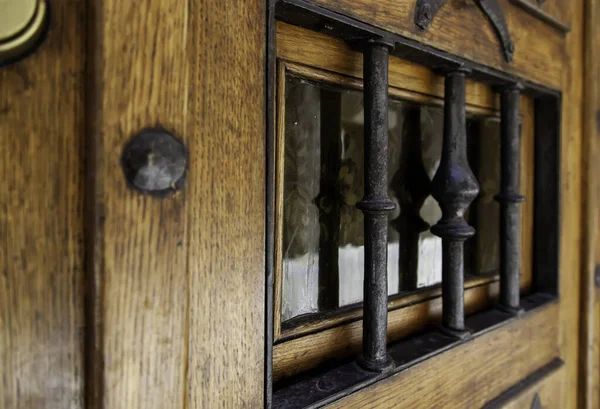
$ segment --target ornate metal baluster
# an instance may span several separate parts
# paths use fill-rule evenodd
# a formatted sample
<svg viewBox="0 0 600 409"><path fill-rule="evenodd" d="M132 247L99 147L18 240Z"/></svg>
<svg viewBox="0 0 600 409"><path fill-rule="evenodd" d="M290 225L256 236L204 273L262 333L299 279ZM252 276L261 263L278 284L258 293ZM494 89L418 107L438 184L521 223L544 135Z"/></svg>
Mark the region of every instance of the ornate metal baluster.
<svg viewBox="0 0 600 409"><path fill-rule="evenodd" d="M479 192L479 186L468 164L466 148L465 76L466 70L458 69L447 73L445 83L444 127L444 136L441 160L438 170L432 182L432 194L439 203L442 210L442 219L430 229L432 233L442 238L442 288L443 300L442 329L462 338L470 335L464 324L464 241L475 234L475 229L467 224L464 218L464 214Z"/></svg>
<svg viewBox="0 0 600 409"><path fill-rule="evenodd" d="M521 86L517 84L511 84L502 89L501 94L501 191L495 198L500 204L500 307L510 312L518 314L522 311L520 307L520 261L521 257L520 244L520 222L519 203L524 201L525 197L519 194L519 180L520 146L519 101Z"/></svg>
<svg viewBox="0 0 600 409"><path fill-rule="evenodd" d="M387 353L386 337L387 333L387 227L388 222L387 213L396 207L387 194L388 183L387 179L388 137L388 64L390 45L380 41L369 41L364 44L364 86L365 128L364 137L365 175L364 198L356 205L364 214L365 244L364 303L363 336L363 352L357 361L363 368L373 371L381 372L393 368L393 362Z"/></svg>

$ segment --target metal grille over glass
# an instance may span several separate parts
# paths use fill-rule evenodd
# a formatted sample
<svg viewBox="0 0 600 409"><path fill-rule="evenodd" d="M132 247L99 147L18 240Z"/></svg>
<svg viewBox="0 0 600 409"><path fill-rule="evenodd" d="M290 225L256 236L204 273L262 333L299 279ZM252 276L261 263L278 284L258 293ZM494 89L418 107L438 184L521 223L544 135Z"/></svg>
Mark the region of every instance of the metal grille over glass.
<svg viewBox="0 0 600 409"><path fill-rule="evenodd" d="M282 291L281 318L284 329L294 328L298 324L318 320L321 315L356 307L363 301L364 253L364 216L356 207L364 192L364 107L362 91L313 82L287 74L285 85L284 161L282 248ZM396 206L387 216L387 264L388 296L397 297L440 284L442 276L442 240L429 231L441 218L441 208L431 194L431 182L439 166L442 150L444 115L442 108L402 101L391 98L388 105L388 150L387 195ZM497 117L467 115L467 152L470 164L481 185L481 193L470 207L467 219L477 230L476 236L465 243L465 274L470 279L495 276L499 271L499 218L499 204L492 199L500 190L500 123Z"/></svg>
<svg viewBox="0 0 600 409"><path fill-rule="evenodd" d="M317 340L320 328L299 322L309 316L325 322L331 313L354 307L363 299L362 316L353 309L354 321L362 319L362 352L355 348L341 360L324 362L309 373L290 373L272 388L272 408L320 407L442 352L556 301L558 277L560 138L560 92L455 56L301 0L279 0L276 5L276 19L314 31L327 31L363 54L364 86L361 107L358 76L352 73L354 91L340 91L326 84L330 78L312 76L313 84L283 73L278 84L285 84L285 127L279 127L277 157L277 213L275 274L280 276L274 297L281 314L274 320L274 345L281 354L288 342ZM430 326L387 343L388 297L440 282L442 297L441 326ZM436 78L443 74L445 83L443 116L438 108L422 107L388 98L388 54L430 68ZM527 96L527 127L531 140L533 187L527 182L525 192L536 200L525 207L533 222L527 228L536 239L525 238L531 245L530 286L520 295L520 244L519 139L519 101L521 89ZM497 301L465 314L465 275L483 273L500 274L500 295ZM466 112L467 78L500 92L501 108L500 119L469 117ZM424 237L431 242L434 256L422 257ZM432 280L423 279L422 270L434 271ZM292 323L298 327L314 332L293 332ZM393 314L396 320L404 309L396 309ZM267 364L267 385L272 380ZM431 261L429 268L421 269L425 261ZM423 119L433 118L434 127Z"/></svg>

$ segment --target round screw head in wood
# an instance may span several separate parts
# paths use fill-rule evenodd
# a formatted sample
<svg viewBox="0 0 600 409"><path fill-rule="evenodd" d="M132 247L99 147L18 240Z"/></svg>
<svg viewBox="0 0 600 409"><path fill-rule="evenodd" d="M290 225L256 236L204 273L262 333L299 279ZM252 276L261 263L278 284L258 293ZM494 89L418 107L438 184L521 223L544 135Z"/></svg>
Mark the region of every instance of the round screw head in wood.
<svg viewBox="0 0 600 409"><path fill-rule="evenodd" d="M176 138L164 129L156 128L142 130L127 143L124 149L121 160L125 176L129 186L145 194L160 197L165 197L184 187L188 158L187 148Z"/></svg>

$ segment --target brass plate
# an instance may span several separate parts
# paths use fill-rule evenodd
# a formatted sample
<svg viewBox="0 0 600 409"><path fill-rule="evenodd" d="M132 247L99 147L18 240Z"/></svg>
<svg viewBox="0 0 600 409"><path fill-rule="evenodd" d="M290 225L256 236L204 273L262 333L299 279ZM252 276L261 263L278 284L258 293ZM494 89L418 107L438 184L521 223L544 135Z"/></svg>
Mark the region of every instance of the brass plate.
<svg viewBox="0 0 600 409"><path fill-rule="evenodd" d="M48 12L48 7L45 0L0 0L0 63L15 60L32 50L38 43L38 41L43 33Z"/></svg>

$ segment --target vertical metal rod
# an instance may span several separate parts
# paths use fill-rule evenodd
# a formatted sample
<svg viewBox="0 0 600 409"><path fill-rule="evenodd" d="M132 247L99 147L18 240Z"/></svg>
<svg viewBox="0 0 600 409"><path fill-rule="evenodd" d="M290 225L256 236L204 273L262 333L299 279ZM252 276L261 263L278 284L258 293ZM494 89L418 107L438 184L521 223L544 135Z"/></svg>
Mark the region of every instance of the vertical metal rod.
<svg viewBox="0 0 600 409"><path fill-rule="evenodd" d="M520 147L519 102L521 86L517 84L511 84L501 89L501 191L495 198L500 204L500 295L499 300L500 308L516 314L520 314L520 261L521 257L520 244L520 219L519 204L525 200L524 196L519 194L519 179Z"/></svg>
<svg viewBox="0 0 600 409"><path fill-rule="evenodd" d="M378 372L386 371L393 367L393 361L387 353L387 305L388 301L387 280L387 213L396 207L387 194L388 185L387 176L388 144L388 62L390 45L379 41L367 41L364 48L364 103L365 109L364 162L365 182L363 199L355 205L364 213L365 259L364 284L363 352L357 362L365 369Z"/></svg>
<svg viewBox="0 0 600 409"><path fill-rule="evenodd" d="M467 71L460 69L447 73L445 83L444 128L444 135L441 160L431 187L433 197L438 201L442 210L442 219L430 229L432 233L442 238L443 253L442 268L442 295L443 299L442 330L462 338L470 336L464 325L464 241L475 234L475 229L466 223L464 215L470 204L479 193L479 186L468 164L466 145L465 77Z"/></svg>

